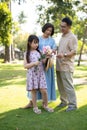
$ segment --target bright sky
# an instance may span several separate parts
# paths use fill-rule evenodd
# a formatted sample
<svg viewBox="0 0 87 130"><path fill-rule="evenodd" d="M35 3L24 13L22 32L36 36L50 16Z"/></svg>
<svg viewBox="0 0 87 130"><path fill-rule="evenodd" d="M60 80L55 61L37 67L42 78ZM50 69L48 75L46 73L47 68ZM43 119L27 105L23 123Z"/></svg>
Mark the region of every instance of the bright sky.
<svg viewBox="0 0 87 130"><path fill-rule="evenodd" d="M36 6L40 4L43 4L41 5L45 4L46 6L46 1L44 4L44 0L26 0L27 2L28 3L24 3L20 5L16 4L18 3L13 3L12 1L12 9L13 19L17 20L17 18L18 14L22 11L24 11L24 13L27 17L27 23L23 24L23 30L29 33L32 33L37 32L37 35L41 33L41 30L40 25L36 24L36 21L38 16L36 10Z"/></svg>

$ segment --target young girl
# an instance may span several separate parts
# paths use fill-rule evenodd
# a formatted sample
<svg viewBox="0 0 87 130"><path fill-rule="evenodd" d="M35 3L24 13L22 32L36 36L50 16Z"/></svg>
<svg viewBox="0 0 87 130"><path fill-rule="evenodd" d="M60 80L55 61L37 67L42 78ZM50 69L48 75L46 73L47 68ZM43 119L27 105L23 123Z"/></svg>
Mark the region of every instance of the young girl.
<svg viewBox="0 0 87 130"><path fill-rule="evenodd" d="M39 61L39 59L41 56L41 54L39 50L38 49L38 45L39 41L38 37L34 35L30 35L28 39L27 47L27 51L24 56L24 66L27 70L27 91L31 91L33 106L33 111L38 114L42 113L41 112L41 111L42 110L38 109L36 101L37 100L36 97L38 89L41 92L42 96L42 97L44 104L43 108L47 111L49 112L53 112L53 109L48 107L48 102L47 91L47 87L45 77L43 65L42 61Z"/></svg>

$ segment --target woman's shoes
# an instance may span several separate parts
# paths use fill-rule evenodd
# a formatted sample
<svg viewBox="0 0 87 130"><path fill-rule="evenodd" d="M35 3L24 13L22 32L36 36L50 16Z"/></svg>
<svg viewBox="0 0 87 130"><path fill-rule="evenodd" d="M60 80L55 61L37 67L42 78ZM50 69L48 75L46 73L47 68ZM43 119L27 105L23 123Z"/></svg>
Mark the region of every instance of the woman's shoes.
<svg viewBox="0 0 87 130"><path fill-rule="evenodd" d="M33 106L33 104L31 100L26 106L22 107L24 109L32 108Z"/></svg>
<svg viewBox="0 0 87 130"><path fill-rule="evenodd" d="M39 114L41 114L41 110L39 109L37 108L39 107L34 107L36 108L33 108L34 113Z"/></svg>

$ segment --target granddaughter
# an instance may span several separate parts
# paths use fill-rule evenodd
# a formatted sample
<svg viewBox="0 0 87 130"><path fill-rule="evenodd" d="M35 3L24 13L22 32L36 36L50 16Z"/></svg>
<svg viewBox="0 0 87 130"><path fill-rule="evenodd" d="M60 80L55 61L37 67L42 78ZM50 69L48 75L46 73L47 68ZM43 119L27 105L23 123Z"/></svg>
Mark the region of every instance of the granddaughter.
<svg viewBox="0 0 87 130"><path fill-rule="evenodd" d="M40 60L41 55L40 51L38 49L39 40L37 36L33 35L30 35L28 39L27 48L27 50L25 54L24 55L24 66L27 70L27 91L31 91L33 106L33 110L36 114L40 114L41 112L41 110L37 107L37 103L36 101L37 99L36 94L37 96L37 91L40 91L41 93L44 105L43 106L44 109L49 112L53 112L54 111L53 109L48 107L48 103L47 88L45 76L44 70L43 63L42 61L38 61L39 58Z"/></svg>

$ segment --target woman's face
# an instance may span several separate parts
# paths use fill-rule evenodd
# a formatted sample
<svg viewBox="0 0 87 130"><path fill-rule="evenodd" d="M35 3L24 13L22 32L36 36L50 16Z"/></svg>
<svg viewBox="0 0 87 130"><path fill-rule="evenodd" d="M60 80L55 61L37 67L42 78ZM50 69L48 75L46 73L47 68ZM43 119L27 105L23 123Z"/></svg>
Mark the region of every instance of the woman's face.
<svg viewBox="0 0 87 130"><path fill-rule="evenodd" d="M47 37L51 36L52 32L52 28L50 26L49 29L48 27L44 33L45 36Z"/></svg>

